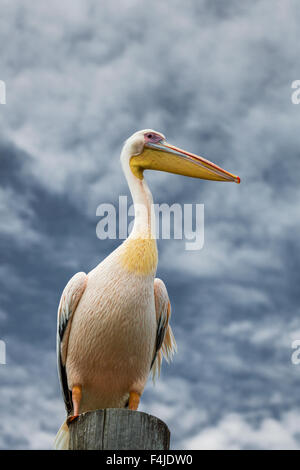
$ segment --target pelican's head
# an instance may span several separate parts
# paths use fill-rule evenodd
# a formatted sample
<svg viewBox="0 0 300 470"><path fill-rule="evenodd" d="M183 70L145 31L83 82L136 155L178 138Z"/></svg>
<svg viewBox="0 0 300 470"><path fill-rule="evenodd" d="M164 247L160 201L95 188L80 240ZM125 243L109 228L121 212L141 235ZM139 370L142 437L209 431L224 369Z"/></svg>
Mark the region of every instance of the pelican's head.
<svg viewBox="0 0 300 470"><path fill-rule="evenodd" d="M129 157L129 163L132 173L140 179L143 179L143 172L145 169L158 170L202 179L233 182L240 183L239 177L226 171L220 167L204 158L183 150L172 145L167 142L164 135L151 129L147 129L136 132L125 142L124 149Z"/></svg>

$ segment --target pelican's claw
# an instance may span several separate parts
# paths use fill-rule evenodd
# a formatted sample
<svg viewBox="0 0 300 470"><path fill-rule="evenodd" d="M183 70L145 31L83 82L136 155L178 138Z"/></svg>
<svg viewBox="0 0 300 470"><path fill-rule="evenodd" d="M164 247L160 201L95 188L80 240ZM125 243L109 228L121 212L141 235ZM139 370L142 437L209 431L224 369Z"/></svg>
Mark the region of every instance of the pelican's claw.
<svg viewBox="0 0 300 470"><path fill-rule="evenodd" d="M70 416L67 418L67 422L66 420L68 427L70 423L78 419L79 415L73 415L75 416Z"/></svg>

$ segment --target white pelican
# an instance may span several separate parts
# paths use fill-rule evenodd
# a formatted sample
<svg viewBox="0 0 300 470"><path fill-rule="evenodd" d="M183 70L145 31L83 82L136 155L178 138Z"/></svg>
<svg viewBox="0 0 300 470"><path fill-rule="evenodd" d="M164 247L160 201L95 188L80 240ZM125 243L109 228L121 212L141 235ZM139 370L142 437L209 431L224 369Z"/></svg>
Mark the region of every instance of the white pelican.
<svg viewBox="0 0 300 470"><path fill-rule="evenodd" d="M126 407L136 411L150 371L159 373L163 355L168 361L176 350L176 343L169 323L171 312L169 297L164 282L155 277L158 259L154 227L154 220L151 216L152 196L144 177L144 169L158 170L209 180L240 182L239 178L205 159L168 144L162 134L149 129L136 132L126 141L121 153L121 162L131 193L136 211L133 229L128 238L115 250L89 273L80 272L73 276L63 291L58 310L57 350L59 378L69 421L76 418L80 413L95 409ZM54 444L57 449L68 448L68 426L66 421L59 430Z"/></svg>

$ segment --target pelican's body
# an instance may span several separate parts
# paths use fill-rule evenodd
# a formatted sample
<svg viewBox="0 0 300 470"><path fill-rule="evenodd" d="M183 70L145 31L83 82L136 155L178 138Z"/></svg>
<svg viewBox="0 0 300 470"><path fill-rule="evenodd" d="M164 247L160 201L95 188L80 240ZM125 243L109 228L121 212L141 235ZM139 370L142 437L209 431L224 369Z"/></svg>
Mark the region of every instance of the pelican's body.
<svg viewBox="0 0 300 470"><path fill-rule="evenodd" d="M124 262L128 249L128 243L125 242L93 270L87 275L87 284L73 319L71 328L66 366L68 373L68 383L71 391L74 385L81 384L83 389L79 412L100 408L124 407L128 401L130 391L142 393L149 374L151 363L154 355L157 326L154 295L154 279L156 267L156 262L146 274L128 270ZM155 242L153 248L156 253Z"/></svg>
<svg viewBox="0 0 300 470"><path fill-rule="evenodd" d="M126 141L121 154L121 162L132 196L135 208L135 220L133 229L129 237L104 260L89 273L77 273L68 283L63 292L58 311L58 334L57 338L58 366L61 385L69 420L86 411L99 408L126 407L136 411L150 371L159 372L163 354L167 360L171 358L177 347L169 324L170 314L170 304L166 287L160 279L155 279L158 258L155 236L155 221L153 215L152 196L143 175L143 170L147 168L183 174L200 178L239 182L239 178L231 174L202 158L173 147L166 143L162 134L149 130L136 133ZM67 425L63 425L58 434L56 441L56 448L66 448Z"/></svg>

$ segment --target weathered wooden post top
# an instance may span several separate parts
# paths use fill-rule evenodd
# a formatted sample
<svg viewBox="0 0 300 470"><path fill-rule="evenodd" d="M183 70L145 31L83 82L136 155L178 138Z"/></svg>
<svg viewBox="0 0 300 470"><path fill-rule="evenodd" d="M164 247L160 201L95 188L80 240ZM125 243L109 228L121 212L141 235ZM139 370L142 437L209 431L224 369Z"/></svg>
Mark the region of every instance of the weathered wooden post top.
<svg viewBox="0 0 300 470"><path fill-rule="evenodd" d="M143 412L127 410L129 409L109 408L111 409L101 409L84 413L69 424L70 439L69 444L69 450L168 450L170 443L170 432L166 424L158 418Z"/></svg>

